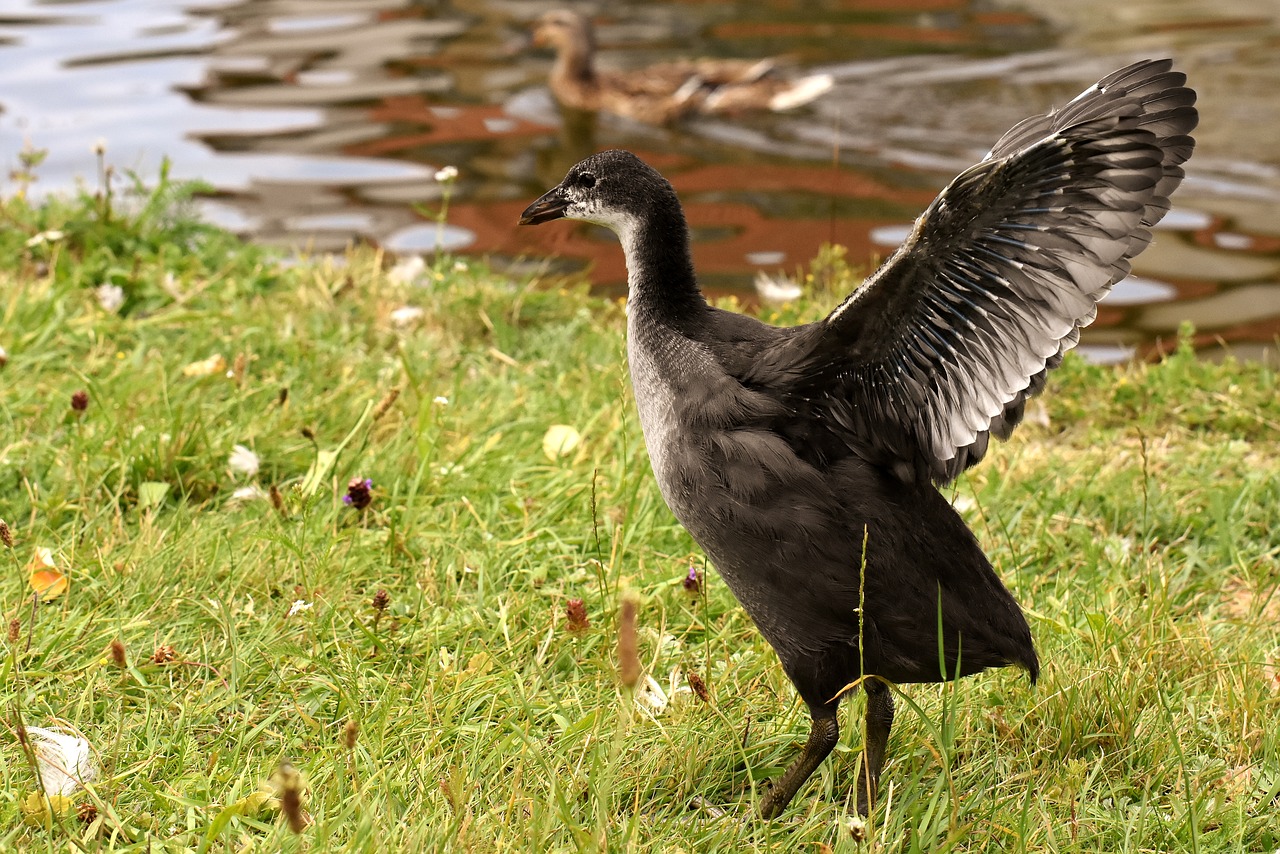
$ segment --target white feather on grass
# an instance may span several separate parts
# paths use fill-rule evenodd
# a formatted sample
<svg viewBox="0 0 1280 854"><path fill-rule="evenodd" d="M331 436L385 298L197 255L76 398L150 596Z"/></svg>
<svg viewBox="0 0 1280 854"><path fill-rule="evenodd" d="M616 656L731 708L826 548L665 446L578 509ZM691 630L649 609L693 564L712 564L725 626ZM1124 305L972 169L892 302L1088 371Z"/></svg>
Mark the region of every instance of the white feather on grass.
<svg viewBox="0 0 1280 854"><path fill-rule="evenodd" d="M761 301L770 304L780 304L793 301L801 297L804 292L799 285L782 275L773 276L760 269L756 274L754 281L754 287Z"/></svg>
<svg viewBox="0 0 1280 854"><path fill-rule="evenodd" d="M54 728L27 726L25 730L36 757L42 787L46 796L58 795L69 796L86 784L97 778L99 771L90 743L78 734L62 727Z"/></svg>

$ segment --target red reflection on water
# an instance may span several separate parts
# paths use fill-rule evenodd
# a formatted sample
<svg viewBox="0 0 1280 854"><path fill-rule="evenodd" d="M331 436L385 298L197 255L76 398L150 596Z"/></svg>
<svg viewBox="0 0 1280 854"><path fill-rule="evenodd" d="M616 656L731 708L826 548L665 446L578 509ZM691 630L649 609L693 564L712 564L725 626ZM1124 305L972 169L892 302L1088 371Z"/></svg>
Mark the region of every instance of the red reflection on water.
<svg viewBox="0 0 1280 854"><path fill-rule="evenodd" d="M417 96L387 97L382 103L369 111L369 120L375 122L397 122L414 125L414 130L393 134L381 139L345 146L344 153L360 156L385 156L429 145L463 141L490 140L501 137L529 137L552 132L555 128L508 115L500 105L465 105L433 106Z"/></svg>
<svg viewBox="0 0 1280 854"><path fill-rule="evenodd" d="M889 41L930 44L962 45L974 43L977 39L969 33L954 29L925 28L899 24L858 23L838 24L830 23L735 22L715 25L710 32L713 37L729 40L753 37L783 39L795 39L807 37L842 38L872 41Z"/></svg>

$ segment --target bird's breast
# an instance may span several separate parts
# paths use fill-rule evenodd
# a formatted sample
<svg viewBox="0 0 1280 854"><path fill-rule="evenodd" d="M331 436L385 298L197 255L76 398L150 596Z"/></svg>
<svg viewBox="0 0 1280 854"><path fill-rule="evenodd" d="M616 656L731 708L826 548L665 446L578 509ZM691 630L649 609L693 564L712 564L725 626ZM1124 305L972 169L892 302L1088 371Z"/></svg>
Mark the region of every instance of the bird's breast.
<svg viewBox="0 0 1280 854"><path fill-rule="evenodd" d="M681 498L675 487L678 476L672 465L680 455L679 450L682 440L689 441L688 426L682 430L679 414L690 359L694 356L692 342L675 337L655 341L633 329L628 338L628 359L634 395L651 464L660 488L669 506L679 514L677 506Z"/></svg>

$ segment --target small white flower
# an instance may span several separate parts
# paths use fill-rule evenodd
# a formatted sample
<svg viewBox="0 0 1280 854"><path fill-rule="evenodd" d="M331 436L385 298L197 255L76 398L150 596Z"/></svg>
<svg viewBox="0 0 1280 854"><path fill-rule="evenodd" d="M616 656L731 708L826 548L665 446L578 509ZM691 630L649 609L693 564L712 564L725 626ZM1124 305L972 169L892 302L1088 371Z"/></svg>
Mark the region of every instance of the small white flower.
<svg viewBox="0 0 1280 854"><path fill-rule="evenodd" d="M90 745L84 738L60 728L26 727L25 731L30 740L36 756L42 788L46 795L59 795L68 796L98 776L98 770Z"/></svg>
<svg viewBox="0 0 1280 854"><path fill-rule="evenodd" d="M234 491L230 499L230 503L240 504L269 498L269 494L257 484L252 484L238 488Z"/></svg>
<svg viewBox="0 0 1280 854"><path fill-rule="evenodd" d="M93 154L100 157L105 154L106 148L106 142L105 138L99 137L94 143L91 150Z"/></svg>
<svg viewBox="0 0 1280 854"><path fill-rule="evenodd" d="M400 327L410 326L420 320L426 315L422 308L414 306L403 306L392 311L389 316L393 325Z"/></svg>
<svg viewBox="0 0 1280 854"><path fill-rule="evenodd" d="M236 444L228 460L228 468L234 474L242 474L250 478L256 476L260 467L260 460L257 454L244 445Z"/></svg>
<svg viewBox="0 0 1280 854"><path fill-rule="evenodd" d="M454 263L452 268L454 272L461 273L469 272L469 265L465 261L459 260Z"/></svg>
<svg viewBox="0 0 1280 854"><path fill-rule="evenodd" d="M26 248L31 248L48 243L52 243L60 240L65 236L62 231L55 229L40 232L27 240L25 244Z"/></svg>
<svg viewBox="0 0 1280 854"><path fill-rule="evenodd" d="M117 313L125 301L125 295L122 287L114 284L103 284L94 289L95 295L100 306L108 313Z"/></svg>
<svg viewBox="0 0 1280 854"><path fill-rule="evenodd" d="M309 603L300 599L294 601L291 605L287 613L287 617L292 618L298 614L309 610L313 607L313 603Z"/></svg>
<svg viewBox="0 0 1280 854"><path fill-rule="evenodd" d="M635 700L640 707L655 714L662 714L668 706L669 699L662 687L652 676L646 675L635 692Z"/></svg>
<svg viewBox="0 0 1280 854"><path fill-rule="evenodd" d="M433 399L433 403L441 406L445 406L449 405L449 398L445 396L437 396Z"/></svg>
<svg viewBox="0 0 1280 854"><path fill-rule="evenodd" d="M392 283L406 285L413 284L422 276L426 269L426 264L423 258L417 255L412 255L398 261L387 273L388 278Z"/></svg>
<svg viewBox="0 0 1280 854"><path fill-rule="evenodd" d="M450 165L443 167L436 172L434 177L437 182L444 183L454 181L458 176L458 169L454 166Z"/></svg>

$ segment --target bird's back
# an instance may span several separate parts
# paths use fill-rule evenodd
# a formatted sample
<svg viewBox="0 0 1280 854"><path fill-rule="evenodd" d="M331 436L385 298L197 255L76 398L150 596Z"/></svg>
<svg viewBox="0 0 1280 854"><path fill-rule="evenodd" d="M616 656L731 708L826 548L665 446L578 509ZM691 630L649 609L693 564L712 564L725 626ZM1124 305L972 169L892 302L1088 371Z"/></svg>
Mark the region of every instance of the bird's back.
<svg viewBox="0 0 1280 854"><path fill-rule="evenodd" d="M801 417L758 363L753 384L744 384L738 375L753 353L770 352L783 336L801 348L810 328L778 329L739 315L713 312L714 321L687 329L643 323L643 311L634 311L629 342L631 370L650 456L663 494L676 516L698 541L781 658L806 700L822 702L864 671L902 682L943 680L937 625L942 619L947 678L1014 662L1035 672L1036 662L1027 623L958 514L929 482L906 482L860 458L845 437L825 435L821 418Z"/></svg>

